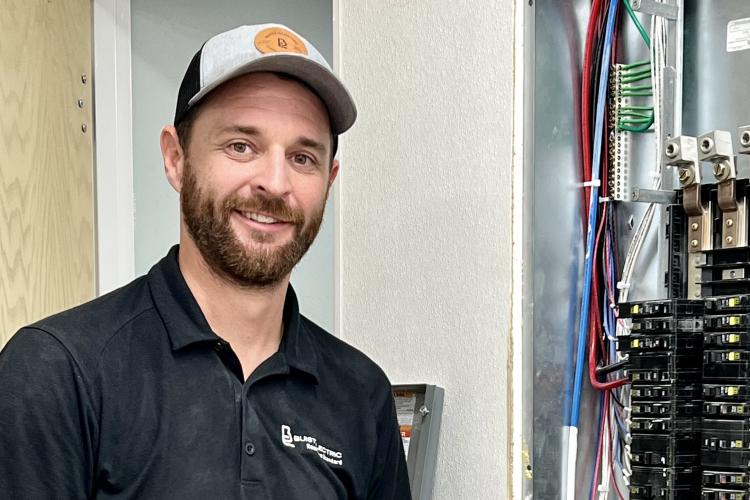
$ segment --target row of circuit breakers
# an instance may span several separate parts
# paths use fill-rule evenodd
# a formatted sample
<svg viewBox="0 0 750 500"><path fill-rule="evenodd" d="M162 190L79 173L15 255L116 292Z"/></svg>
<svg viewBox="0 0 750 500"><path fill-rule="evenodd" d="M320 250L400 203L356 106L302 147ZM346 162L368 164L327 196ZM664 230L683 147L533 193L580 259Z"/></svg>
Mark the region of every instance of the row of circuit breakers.
<svg viewBox="0 0 750 500"><path fill-rule="evenodd" d="M630 449L632 472L629 486L630 500L750 500L750 247L748 241L747 199L750 194L750 181L737 178L731 138L728 132L715 131L697 139L683 136L668 140L665 150L667 164L676 168L681 188L666 209L666 232L668 259L665 281L669 299L626 303L619 306L619 318L629 324L628 334L618 336L618 350L628 357L626 371L631 381L630 416ZM701 184L700 164L703 160L713 163L714 184ZM741 127L740 132L741 153L750 152L750 127Z"/></svg>

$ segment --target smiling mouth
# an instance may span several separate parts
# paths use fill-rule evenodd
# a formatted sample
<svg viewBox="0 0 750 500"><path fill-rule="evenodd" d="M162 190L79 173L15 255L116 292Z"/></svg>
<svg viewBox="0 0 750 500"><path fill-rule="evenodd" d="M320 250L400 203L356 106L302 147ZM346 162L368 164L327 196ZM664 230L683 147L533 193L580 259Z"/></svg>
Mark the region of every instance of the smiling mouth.
<svg viewBox="0 0 750 500"><path fill-rule="evenodd" d="M237 210L236 212L241 216L246 219L252 221L256 223L265 225L269 226L287 224L288 221L277 219L268 215L263 214L255 212L247 211L241 211Z"/></svg>

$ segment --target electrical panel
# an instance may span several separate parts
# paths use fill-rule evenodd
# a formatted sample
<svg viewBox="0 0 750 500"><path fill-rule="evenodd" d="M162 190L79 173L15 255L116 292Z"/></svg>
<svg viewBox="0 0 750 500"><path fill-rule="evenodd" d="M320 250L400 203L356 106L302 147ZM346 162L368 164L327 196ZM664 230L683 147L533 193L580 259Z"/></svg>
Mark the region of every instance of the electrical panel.
<svg viewBox="0 0 750 500"><path fill-rule="evenodd" d="M750 292L750 248L747 244L748 219L744 208L748 194L748 182L731 175L721 179L721 172L713 162L713 171L719 183L697 185L690 194L683 189L676 193L675 203L669 206L666 229L669 267L665 283L674 299L621 303L618 308L618 318L627 323L623 333L617 337L618 351L627 358L626 372L631 382L629 406L630 457L632 474L629 479L630 499L659 499L750 500ZM711 160L712 143L695 143L702 151L702 160ZM699 168L698 164L680 160L676 165L680 168Z"/></svg>
<svg viewBox="0 0 750 500"><path fill-rule="evenodd" d="M524 489L525 497L602 500L647 499L750 499L750 241L747 209L750 181L750 104L744 94L750 66L750 1L741 0L541 0L533 2L532 54L533 124L528 133L533 139L532 283L533 355L533 456L524 473L534 491Z"/></svg>

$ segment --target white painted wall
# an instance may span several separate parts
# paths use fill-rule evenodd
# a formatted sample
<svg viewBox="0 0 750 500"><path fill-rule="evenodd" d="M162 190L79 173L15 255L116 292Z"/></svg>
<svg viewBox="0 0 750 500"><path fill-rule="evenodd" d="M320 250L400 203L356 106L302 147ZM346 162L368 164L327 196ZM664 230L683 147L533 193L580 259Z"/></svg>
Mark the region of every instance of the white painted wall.
<svg viewBox="0 0 750 500"><path fill-rule="evenodd" d="M381 364L394 383L425 382L444 386L446 395L434 495L435 500L509 499L509 394L512 266L513 92L513 3L493 0L340 0L334 10L338 30L337 67L359 104L358 124L343 139L339 194L340 325L342 338L363 349Z"/></svg>
<svg viewBox="0 0 750 500"><path fill-rule="evenodd" d="M133 177L135 204L135 274L143 274L178 241L179 204L177 195L165 180L159 147L159 132L165 124L172 123L179 85L191 58L205 40L217 33L244 24L279 22L290 26L311 41L330 62L332 55L332 12L331 0L166 0L131 0L132 32L133 146ZM302 312L325 329L334 332L334 239L332 222L333 204L329 204L319 236L301 263L293 273L292 280L299 297Z"/></svg>

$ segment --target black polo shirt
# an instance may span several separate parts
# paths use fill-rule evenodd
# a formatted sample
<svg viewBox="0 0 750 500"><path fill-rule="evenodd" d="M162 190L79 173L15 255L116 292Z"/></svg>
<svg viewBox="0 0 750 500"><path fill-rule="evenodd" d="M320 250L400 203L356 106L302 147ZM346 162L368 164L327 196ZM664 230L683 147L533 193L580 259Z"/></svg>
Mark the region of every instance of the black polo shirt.
<svg viewBox="0 0 750 500"><path fill-rule="evenodd" d="M0 354L0 497L14 499L281 499L410 499L405 460L387 376L369 358L300 316L294 291L289 287L284 308L284 332L279 351L263 363L243 383L240 365L230 346L214 334L180 273L176 247L145 276L112 293L20 330Z"/></svg>

